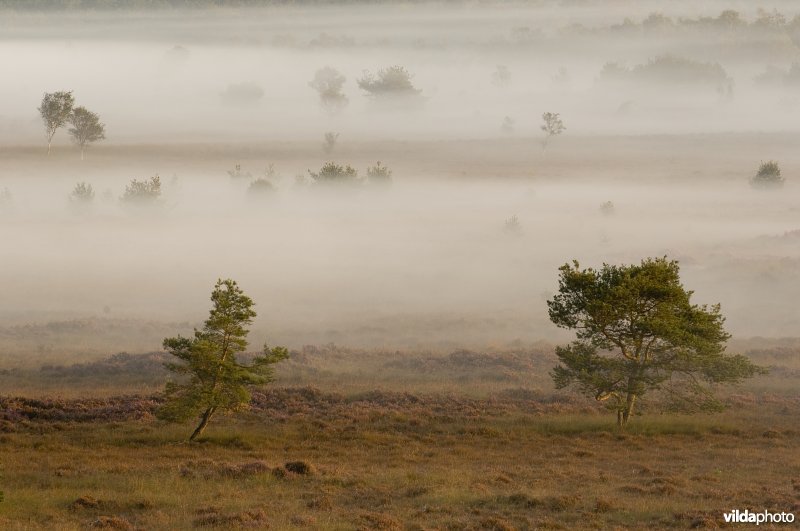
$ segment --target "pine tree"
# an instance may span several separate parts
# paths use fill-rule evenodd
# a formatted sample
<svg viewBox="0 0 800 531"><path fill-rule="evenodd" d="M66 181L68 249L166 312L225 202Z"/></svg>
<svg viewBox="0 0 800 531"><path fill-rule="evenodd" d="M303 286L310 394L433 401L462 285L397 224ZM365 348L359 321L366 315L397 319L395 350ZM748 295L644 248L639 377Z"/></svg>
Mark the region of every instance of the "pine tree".
<svg viewBox="0 0 800 531"><path fill-rule="evenodd" d="M281 347L269 348L265 345L261 355L255 357L249 365L241 364L236 357L247 348L248 327L256 315L253 301L243 293L234 280L218 280L211 295L213 306L202 330L195 330L194 338L175 337L164 339L164 348L177 358L178 362L166 364L167 368L180 377L179 381L168 381L165 391L166 401L157 413L160 419L179 422L198 416L201 420L189 439L194 440L201 435L214 415L219 412L236 412L247 408L251 398L250 388L271 382L274 378L272 365L288 357L288 349Z"/></svg>

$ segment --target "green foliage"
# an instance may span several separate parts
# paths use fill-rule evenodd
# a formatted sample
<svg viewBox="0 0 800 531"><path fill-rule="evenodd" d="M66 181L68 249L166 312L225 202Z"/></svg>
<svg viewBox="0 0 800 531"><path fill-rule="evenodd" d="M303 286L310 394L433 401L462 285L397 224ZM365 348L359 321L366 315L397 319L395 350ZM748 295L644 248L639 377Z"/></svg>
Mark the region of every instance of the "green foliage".
<svg viewBox="0 0 800 531"><path fill-rule="evenodd" d="M404 67L397 65L381 69L374 75L369 72L365 72L363 76L356 81L360 88L371 95L376 97L387 96L415 96L419 94L420 90L416 89L411 82L412 76Z"/></svg>
<svg viewBox="0 0 800 531"><path fill-rule="evenodd" d="M724 344L730 336L723 329L724 320L719 305L709 306L691 304L692 292L685 290L680 281L678 262L660 258L643 260L640 265L605 265L599 270L580 268L577 262L560 267L559 291L548 304L550 318L557 326L576 331L577 340L555 350L560 362L550 373L558 389L572 385L599 401L608 401L609 407L617 411L619 426L625 426L637 399L657 389L684 409L718 410L722 405L713 397L712 384L734 383L763 372L742 355L726 355Z"/></svg>
<svg viewBox="0 0 800 531"><path fill-rule="evenodd" d="M99 120L99 116L83 107L78 107L73 110L68 119L69 123L73 126L68 130L73 140L81 149L81 158L83 159L84 150L87 145L105 139L105 126Z"/></svg>
<svg viewBox="0 0 800 531"><path fill-rule="evenodd" d="M265 345L261 355L254 358L249 366L237 361L237 354L246 351L248 328L256 314L253 301L243 293L234 280L218 280L211 295L213 306L202 330L195 330L193 338L176 337L165 339L163 345L168 352L177 358L177 362L165 364L167 368L178 376L178 380L168 382L165 389L166 402L158 412L159 418L170 421L181 422L197 416L201 417L200 424L190 438L191 441L201 433L216 411L231 412L243 410L248 406L251 398L249 387L267 384L273 380L273 370L272 365L288 357L287 349L280 347L270 349Z"/></svg>
<svg viewBox="0 0 800 531"><path fill-rule="evenodd" d="M161 195L161 182L158 174L147 180L140 181L136 179L131 180L130 184L126 186L125 193L120 197L121 201L132 204L153 204Z"/></svg>
<svg viewBox="0 0 800 531"><path fill-rule="evenodd" d="M65 125L70 118L73 108L74 102L74 98L71 91L61 91L53 93L45 93L38 109L45 126L46 136L48 143L48 155L50 152L50 145L54 135L57 130Z"/></svg>
<svg viewBox="0 0 800 531"><path fill-rule="evenodd" d="M308 170L309 175L313 180L315 184L322 185L332 185L355 184L359 182L357 170L349 165L344 166L331 162L326 162L318 172L312 172Z"/></svg>
<svg viewBox="0 0 800 531"><path fill-rule="evenodd" d="M751 185L756 188L775 188L782 187L785 181L781 174L781 170L777 162L771 160L760 164L759 168L755 176L750 181Z"/></svg>
<svg viewBox="0 0 800 531"><path fill-rule="evenodd" d="M78 182L70 194L70 200L76 203L90 203L94 200L95 193L91 184L88 184L84 182Z"/></svg>

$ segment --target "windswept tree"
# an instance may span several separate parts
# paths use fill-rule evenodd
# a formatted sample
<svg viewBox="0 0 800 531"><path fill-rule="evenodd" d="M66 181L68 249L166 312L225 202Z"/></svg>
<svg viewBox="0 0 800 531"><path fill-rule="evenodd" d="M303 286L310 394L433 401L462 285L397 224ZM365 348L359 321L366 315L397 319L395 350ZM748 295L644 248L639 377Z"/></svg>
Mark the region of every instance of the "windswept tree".
<svg viewBox="0 0 800 531"><path fill-rule="evenodd" d="M725 354L725 343L730 337L723 327L724 319L718 306L695 305L690 301L693 291L687 291L680 282L678 262L663 258L643 260L639 265L605 265L600 269L580 269L578 262L560 267L559 291L548 303L550 319L559 327L576 331L577 339L568 345L557 347L556 353L560 362L551 373L557 389L573 386L583 393L605 403L616 412L618 426L624 429L633 413L635 404L649 393L661 393L670 405L685 410L719 410L723 405L713 395L714 384L735 383L764 371L744 356Z"/></svg>
<svg viewBox="0 0 800 531"><path fill-rule="evenodd" d="M547 147L552 138L563 133L566 129L558 113L545 112L542 116L543 123L540 128L545 133L545 137L541 143L544 151Z"/></svg>
<svg viewBox="0 0 800 531"><path fill-rule="evenodd" d="M74 98L71 91L61 91L52 93L45 93L38 109L45 126L45 131L48 147L48 155L50 154L52 139L57 130L65 125L69 119L73 110Z"/></svg>
<svg viewBox="0 0 800 531"><path fill-rule="evenodd" d="M346 95L342 92L342 88L346 80L345 76L335 69L330 67L325 67L316 71L313 79L309 82L309 86L317 92L319 96L321 106L327 111L331 113L335 113L340 111L347 106L349 100Z"/></svg>
<svg viewBox="0 0 800 531"><path fill-rule="evenodd" d="M226 279L217 282L211 295L212 307L209 316L201 330L195 330L193 338L176 337L164 339L164 348L178 360L165 366L179 378L166 384L164 405L158 410L159 418L170 421L182 422L193 418L199 418L199 424L190 436L190 442L200 436L216 413L235 412L248 408L251 398L251 387L268 384L274 379L273 365L288 357L288 350L282 347L269 348L265 345L261 354L253 358L249 364L244 364L237 357L247 349L248 327L256 316L252 299L245 295L234 280Z"/></svg>
<svg viewBox="0 0 800 531"><path fill-rule="evenodd" d="M76 107L69 116L69 123L73 126L68 130L73 140L80 148L81 152L81 160L84 160L84 150L90 144L105 139L105 126L100 121L98 115L88 110L84 107Z"/></svg>

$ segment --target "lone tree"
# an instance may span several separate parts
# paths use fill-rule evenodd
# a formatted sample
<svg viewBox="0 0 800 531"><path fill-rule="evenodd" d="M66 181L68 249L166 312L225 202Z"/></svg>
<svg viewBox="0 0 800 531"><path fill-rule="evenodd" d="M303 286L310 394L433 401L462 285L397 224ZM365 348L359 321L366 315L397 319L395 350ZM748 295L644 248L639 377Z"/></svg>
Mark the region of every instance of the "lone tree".
<svg viewBox="0 0 800 531"><path fill-rule="evenodd" d="M38 109L45 126L45 130L48 146L48 155L50 154L52 139L57 130L66 124L72 112L74 103L74 98L71 91L62 91L53 93L45 93Z"/></svg>
<svg viewBox="0 0 800 531"><path fill-rule="evenodd" d="M713 384L734 383L763 372L743 355L726 355L724 344L730 336L724 331L720 305L700 306L689 302L693 291L687 291L680 282L678 261L648 258L639 265L604 265L600 270L580 269L577 261L560 267L559 292L548 303L550 319L559 327L576 331L577 339L567 346L557 347L556 353L560 363L550 373L558 389L573 385L585 394L607 403L609 408L617 411L617 424L623 430L632 415L635 403L650 391L659 391L683 410L719 410L723 406L713 395Z"/></svg>
<svg viewBox="0 0 800 531"><path fill-rule="evenodd" d="M234 280L218 280L211 295L213 306L202 330L195 330L194 338L175 337L164 339L163 347L180 361L165 365L171 371L182 377L181 382L171 381L165 385L166 402L157 412L160 419L181 422L199 416L200 422L189 438L190 442L202 434L211 419L218 411L233 412L246 409L251 399L250 387L257 385L263 385L273 380L272 365L288 357L288 350L282 347L269 348L265 345L261 355L255 357L249 365L241 364L236 356L247 348L248 327L256 315L253 301L243 293Z"/></svg>
<svg viewBox="0 0 800 531"><path fill-rule="evenodd" d="M540 128L545 133L545 137L542 143L543 151L546 150L549 143L552 138L559 135L565 131L566 129L558 113L545 112L542 116L543 122Z"/></svg>
<svg viewBox="0 0 800 531"><path fill-rule="evenodd" d="M86 146L97 141L105 139L105 126L99 120L99 116L83 107L76 107L69 117L69 123L73 126L68 130L74 141L80 147L81 153L81 160L84 160L84 151Z"/></svg>

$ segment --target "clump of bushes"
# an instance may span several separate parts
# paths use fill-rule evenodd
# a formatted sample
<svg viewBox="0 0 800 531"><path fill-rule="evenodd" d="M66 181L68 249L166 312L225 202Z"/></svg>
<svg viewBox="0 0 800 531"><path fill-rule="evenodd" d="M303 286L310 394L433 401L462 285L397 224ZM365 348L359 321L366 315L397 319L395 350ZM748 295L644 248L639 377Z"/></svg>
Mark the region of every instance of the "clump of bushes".
<svg viewBox="0 0 800 531"><path fill-rule="evenodd" d="M335 113L343 109L348 103L348 97L341 91L346 79L340 72L333 68L329 67L325 67L316 71L314 78L309 82L309 86L317 92L319 96L321 106L327 111L331 113Z"/></svg>
<svg viewBox="0 0 800 531"><path fill-rule="evenodd" d="M733 89L733 81L721 65L717 63L705 63L671 55L661 55L650 60L646 63L627 68L616 63L607 63L601 73L601 80L622 80L663 85L706 86L714 87L719 93L730 94Z"/></svg>
<svg viewBox="0 0 800 531"><path fill-rule="evenodd" d="M356 81L359 87L373 97L400 96L415 96L419 94L420 90L415 88L411 80L412 76L404 67L397 65L381 69L374 75L368 71L360 78Z"/></svg>
<svg viewBox="0 0 800 531"><path fill-rule="evenodd" d="M315 184L324 185L331 185L354 184L359 183L358 173L356 169L349 165L340 165L333 162L326 162L318 172L307 171Z"/></svg>
<svg viewBox="0 0 800 531"><path fill-rule="evenodd" d="M753 176L750 180L751 185L756 188L777 188L783 186L785 179L782 177L779 165L776 161L771 160L766 162L761 163L755 176Z"/></svg>
<svg viewBox="0 0 800 531"><path fill-rule="evenodd" d="M140 181L136 179L132 179L126 187L125 191L120 200L126 203L133 204L153 204L161 197L161 181L158 174L148 179Z"/></svg>

